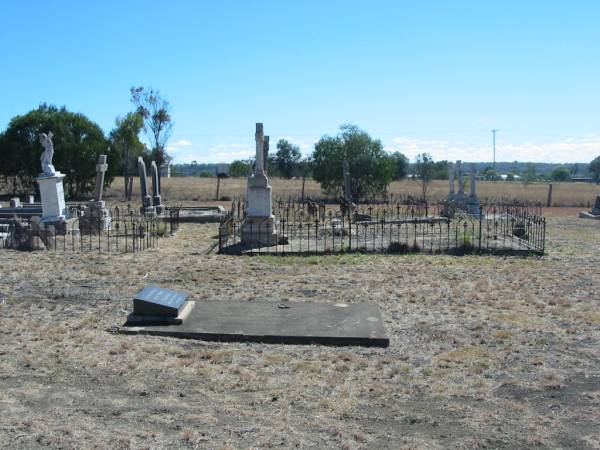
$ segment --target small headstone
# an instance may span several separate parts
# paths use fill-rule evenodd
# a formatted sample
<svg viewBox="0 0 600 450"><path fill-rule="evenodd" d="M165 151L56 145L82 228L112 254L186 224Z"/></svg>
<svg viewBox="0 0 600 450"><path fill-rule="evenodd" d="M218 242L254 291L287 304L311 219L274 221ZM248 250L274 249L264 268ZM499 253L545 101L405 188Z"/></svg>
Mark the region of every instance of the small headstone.
<svg viewBox="0 0 600 450"><path fill-rule="evenodd" d="M142 202L142 208L144 215L152 216L156 213L152 203L152 199L147 190L147 182L146 167L142 157L140 156L138 159L138 167L140 182L140 187Z"/></svg>
<svg viewBox="0 0 600 450"><path fill-rule="evenodd" d="M13 208L18 208L22 207L20 200L18 197L13 197L15 198L10 199L10 207Z"/></svg>
<svg viewBox="0 0 600 450"><path fill-rule="evenodd" d="M151 173L152 185L153 197L152 195L153 201L153 205L157 215L163 213L164 207L161 202L160 187L160 181L159 177L158 168L154 160L151 163Z"/></svg>
<svg viewBox="0 0 600 450"><path fill-rule="evenodd" d="M143 289L134 296L134 315L139 316L177 317L184 306L187 298L187 294L159 287L155 285L150 285Z"/></svg>
<svg viewBox="0 0 600 450"><path fill-rule="evenodd" d="M592 210L592 214L596 215L600 215L600 195L598 195L595 201L595 204Z"/></svg>
<svg viewBox="0 0 600 450"><path fill-rule="evenodd" d="M28 203L30 204L34 204L34 197L33 195L29 195L28 198Z"/></svg>

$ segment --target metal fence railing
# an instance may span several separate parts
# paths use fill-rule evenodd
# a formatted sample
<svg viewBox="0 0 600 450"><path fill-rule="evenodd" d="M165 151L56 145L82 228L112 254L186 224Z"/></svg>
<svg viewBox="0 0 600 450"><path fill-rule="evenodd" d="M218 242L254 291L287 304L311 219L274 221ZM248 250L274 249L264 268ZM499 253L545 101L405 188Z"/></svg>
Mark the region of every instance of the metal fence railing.
<svg viewBox="0 0 600 450"><path fill-rule="evenodd" d="M160 238L175 234L179 226L179 207L166 207L161 215L151 217L143 215L139 209L128 206L110 208L106 217L85 217L76 206L70 210L71 219L55 224L45 224L35 217L2 219L0 226L0 247L22 250L33 250L44 249L52 251L74 252L125 253L137 252L157 246Z"/></svg>
<svg viewBox="0 0 600 450"><path fill-rule="evenodd" d="M309 254L355 252L404 253L416 252L461 254L470 253L544 254L545 249L545 220L532 205L518 204L514 202L482 205L478 214L469 214L454 205L442 203L431 205L421 201L416 202L412 200L393 204L364 204L352 209L336 208L322 204L274 203L275 231L269 225L255 224L251 221L245 222L242 214L232 211L219 228L219 252L232 254L251 253L290 254Z"/></svg>

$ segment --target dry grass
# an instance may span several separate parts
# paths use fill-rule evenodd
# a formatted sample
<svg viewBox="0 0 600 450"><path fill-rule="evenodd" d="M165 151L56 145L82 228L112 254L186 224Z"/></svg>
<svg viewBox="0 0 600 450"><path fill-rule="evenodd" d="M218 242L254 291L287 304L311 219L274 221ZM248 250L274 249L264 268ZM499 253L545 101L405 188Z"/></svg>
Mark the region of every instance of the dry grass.
<svg viewBox="0 0 600 450"><path fill-rule="evenodd" d="M0 447L13 449L50 448L483 448L594 448L600 440L600 339L598 311L600 306L600 273L596 269L600 252L600 222L576 219L577 209L556 209L548 212L548 255L542 258L516 258L429 256L342 255L306 258L207 256L217 225L184 224L176 236L161 241L158 248L132 255L28 253L1 250L0 292L6 299L0 306ZM115 334L111 331L125 320L133 293L149 282L186 291L194 301L211 300L351 302L371 301L380 307L391 342L389 349L218 343Z"/></svg>
<svg viewBox="0 0 600 450"><path fill-rule="evenodd" d="M216 179L189 177L185 178L171 178L162 180L162 198L169 202L190 201L201 201L214 200L216 192ZM482 199L514 198L547 203L548 183L535 183L525 184L521 182L483 182L478 183L478 194ZM593 203L595 196L600 194L600 187L594 184L582 183L553 183L553 206L567 206L588 207ZM302 181L273 178L269 180L273 188L274 198L300 197ZM244 178L230 178L221 181L219 197L238 198L245 195L246 182ZM399 182L394 182L390 185L389 192L395 196L410 195L421 196L421 185L419 181L404 180ZM443 199L448 193L448 182L437 180L432 182L428 190L428 198L435 200ZM123 178L116 178L105 195L109 199L114 200L123 199ZM319 198L324 196L318 184L312 180L306 180L305 193L306 197ZM134 185L135 199L139 198L139 185L136 180Z"/></svg>

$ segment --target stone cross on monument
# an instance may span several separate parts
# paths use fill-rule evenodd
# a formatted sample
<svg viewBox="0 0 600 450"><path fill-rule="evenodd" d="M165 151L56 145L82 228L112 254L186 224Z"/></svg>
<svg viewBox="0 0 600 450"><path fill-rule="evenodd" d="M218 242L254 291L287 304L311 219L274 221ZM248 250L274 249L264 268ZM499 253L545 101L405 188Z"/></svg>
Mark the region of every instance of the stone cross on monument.
<svg viewBox="0 0 600 450"><path fill-rule="evenodd" d="M343 172L344 192L344 200L349 203L353 203L353 199L351 187L351 178L350 174L349 163L347 160L343 160L342 165Z"/></svg>
<svg viewBox="0 0 600 450"><path fill-rule="evenodd" d="M470 179L470 196L472 197L476 197L477 195L476 180L476 172L477 172L475 164L471 164Z"/></svg>
<svg viewBox="0 0 600 450"><path fill-rule="evenodd" d="M89 201L87 207L84 211L84 214L80 223L80 230L87 232L100 232L109 228L111 224L110 211L106 208L105 203L102 199L105 174L108 168L107 159L107 155L99 155L96 167L96 180L93 200Z"/></svg>
<svg viewBox="0 0 600 450"><path fill-rule="evenodd" d="M458 196L463 196L464 194L464 184L462 170L461 164L461 160L456 161L456 172L458 187Z"/></svg>
<svg viewBox="0 0 600 450"><path fill-rule="evenodd" d="M452 163L448 163L449 184L449 197L451 197L455 195L455 185L454 181L455 175L454 171L455 169L453 164Z"/></svg>
<svg viewBox="0 0 600 450"><path fill-rule="evenodd" d="M264 140L263 123L257 123L256 126L255 136L256 148L256 159L254 169L254 175L264 175L264 152L263 148Z"/></svg>
<svg viewBox="0 0 600 450"><path fill-rule="evenodd" d="M267 174L268 163L269 145L269 140L270 140L269 136L264 136L263 149L263 169L265 174Z"/></svg>
<svg viewBox="0 0 600 450"><path fill-rule="evenodd" d="M103 189L105 174L108 168L107 159L107 155L99 155L98 161L96 167L96 179L94 197L94 201L98 202L102 201Z"/></svg>
<svg viewBox="0 0 600 450"><path fill-rule="evenodd" d="M476 165L471 163L470 174L470 194L466 202L467 212L472 215L477 216L481 216L482 214L480 206L480 201L477 195L477 177L476 179L477 172Z"/></svg>

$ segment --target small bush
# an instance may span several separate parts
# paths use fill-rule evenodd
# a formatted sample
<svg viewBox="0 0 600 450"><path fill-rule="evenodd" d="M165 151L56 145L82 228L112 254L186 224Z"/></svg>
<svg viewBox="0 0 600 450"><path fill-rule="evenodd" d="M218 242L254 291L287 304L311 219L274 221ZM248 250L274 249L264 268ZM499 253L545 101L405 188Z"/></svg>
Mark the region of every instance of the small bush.
<svg viewBox="0 0 600 450"><path fill-rule="evenodd" d="M391 242L388 247L387 250L388 253L397 254L406 254L410 252L411 248L408 244L404 243L396 242Z"/></svg>

